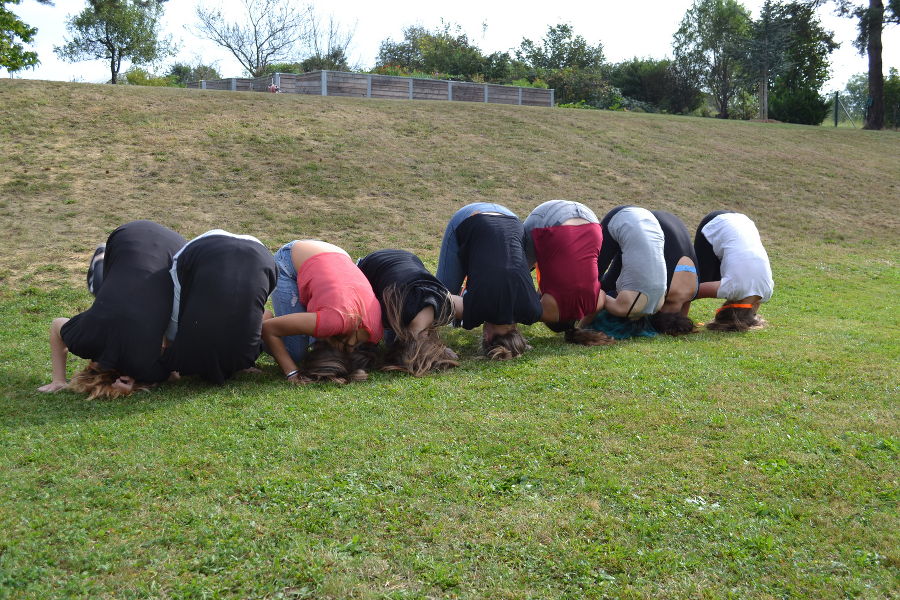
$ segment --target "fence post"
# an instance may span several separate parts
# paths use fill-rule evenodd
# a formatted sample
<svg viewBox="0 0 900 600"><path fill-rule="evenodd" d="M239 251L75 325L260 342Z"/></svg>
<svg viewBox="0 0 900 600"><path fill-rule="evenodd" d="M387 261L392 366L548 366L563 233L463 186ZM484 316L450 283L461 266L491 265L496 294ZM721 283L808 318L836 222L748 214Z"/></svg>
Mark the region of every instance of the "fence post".
<svg viewBox="0 0 900 600"><path fill-rule="evenodd" d="M327 81L327 71L322 69L321 74L321 96L328 96Z"/></svg>
<svg viewBox="0 0 900 600"><path fill-rule="evenodd" d="M485 83L484 86L484 102L487 103L488 103L488 84Z"/></svg>
<svg viewBox="0 0 900 600"><path fill-rule="evenodd" d="M280 73L275 73L273 77L273 84L280 90L281 85L280 78Z"/></svg>
<svg viewBox="0 0 900 600"><path fill-rule="evenodd" d="M453 101L453 81L448 81L448 101Z"/></svg>
<svg viewBox="0 0 900 600"><path fill-rule="evenodd" d="M839 92L837 91L835 92L834 107L834 126L838 128L839 110L840 106L839 105Z"/></svg>
<svg viewBox="0 0 900 600"><path fill-rule="evenodd" d="M520 87L518 89L518 105L522 105L523 93L523 89L524 88Z"/></svg>
<svg viewBox="0 0 900 600"><path fill-rule="evenodd" d="M556 106L555 105L555 89L550 89L550 107Z"/></svg>
<svg viewBox="0 0 900 600"><path fill-rule="evenodd" d="M231 78L231 83L230 90L232 91L236 91L237 89L237 82L236 78Z"/></svg>
<svg viewBox="0 0 900 600"><path fill-rule="evenodd" d="M206 80L201 80L200 83L200 89L207 89L206 84Z"/></svg>
<svg viewBox="0 0 900 600"><path fill-rule="evenodd" d="M413 98L413 80L411 77L408 81L408 99L412 100Z"/></svg>
<svg viewBox="0 0 900 600"><path fill-rule="evenodd" d="M371 98L372 94L372 76L370 73L367 77L367 98Z"/></svg>

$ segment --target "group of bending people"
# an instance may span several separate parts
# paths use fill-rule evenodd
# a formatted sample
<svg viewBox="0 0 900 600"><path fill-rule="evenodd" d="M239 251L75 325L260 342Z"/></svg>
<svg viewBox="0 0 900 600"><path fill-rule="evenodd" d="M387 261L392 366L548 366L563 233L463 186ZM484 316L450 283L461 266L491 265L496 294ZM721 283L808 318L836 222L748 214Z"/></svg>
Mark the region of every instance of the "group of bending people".
<svg viewBox="0 0 900 600"><path fill-rule="evenodd" d="M530 348L516 325L541 322L573 343L599 346L632 335L685 334L697 330L687 313L694 298L724 298L708 329L740 332L765 324L756 312L772 296L773 284L768 257L752 220L738 212L716 211L703 218L693 239L683 222L673 214L630 206L615 207L601 220L583 203L555 199L537 206L523 222L503 205L482 202L466 205L453 215L444 232L436 274L432 274L417 256L405 250L378 250L354 262L345 250L322 240L294 240L272 254L257 238L215 229L188 241L171 229L150 221L134 221L117 228L95 252L88 270L88 288L95 298L91 308L69 319L54 319L50 329L53 380L38 389L46 393L66 388L96 396L114 397L182 376L196 376L220 384L237 372L253 370L260 352L270 353L289 382L332 381L342 383L365 379L370 369L399 370L417 376L458 366L458 356L442 342L438 329L451 323L469 330L482 326L482 350L489 359L510 359ZM68 382L66 364L69 352L90 361ZM273 313L264 308L270 296Z"/></svg>

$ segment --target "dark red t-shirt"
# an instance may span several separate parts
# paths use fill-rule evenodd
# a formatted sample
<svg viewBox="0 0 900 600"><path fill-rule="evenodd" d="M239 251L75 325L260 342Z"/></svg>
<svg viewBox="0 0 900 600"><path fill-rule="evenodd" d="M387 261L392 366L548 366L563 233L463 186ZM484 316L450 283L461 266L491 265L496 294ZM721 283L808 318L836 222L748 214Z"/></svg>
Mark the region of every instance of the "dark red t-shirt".
<svg viewBox="0 0 900 600"><path fill-rule="evenodd" d="M540 291L554 297L559 310L560 321L575 320L596 312L600 286L598 268L598 256L603 237L600 225L593 223L578 225L563 225L532 230L536 259L540 275L539 282Z"/></svg>

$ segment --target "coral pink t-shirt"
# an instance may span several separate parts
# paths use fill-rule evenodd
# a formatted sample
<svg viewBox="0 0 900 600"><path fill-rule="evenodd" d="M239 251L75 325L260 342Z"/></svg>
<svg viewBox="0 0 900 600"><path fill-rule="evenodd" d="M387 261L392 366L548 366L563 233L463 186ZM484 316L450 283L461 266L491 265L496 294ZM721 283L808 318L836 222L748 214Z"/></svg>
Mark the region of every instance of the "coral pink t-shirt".
<svg viewBox="0 0 900 600"><path fill-rule="evenodd" d="M335 252L324 252L312 256L303 263L297 278L299 298L309 312L315 312L317 316L314 337L322 338L349 333L359 325L369 334L369 342L378 343L383 335L380 305L368 280L346 254Z"/></svg>
<svg viewBox="0 0 900 600"><path fill-rule="evenodd" d="M565 225L532 229L532 235L540 277L540 292L548 294L556 300L561 321L577 319L596 312L600 287L598 268L598 256L603 237L600 225L593 223L578 225Z"/></svg>

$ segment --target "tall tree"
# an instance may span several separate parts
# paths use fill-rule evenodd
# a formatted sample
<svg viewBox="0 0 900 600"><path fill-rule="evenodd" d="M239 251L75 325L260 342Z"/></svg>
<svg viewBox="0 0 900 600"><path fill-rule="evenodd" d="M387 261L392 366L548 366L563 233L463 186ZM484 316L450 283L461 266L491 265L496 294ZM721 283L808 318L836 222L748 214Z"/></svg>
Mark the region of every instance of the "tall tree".
<svg viewBox="0 0 900 600"><path fill-rule="evenodd" d="M17 15L7 8L7 5L17 5L22 0L0 0L0 68L6 68L11 74L22 69L35 67L39 62L37 54L32 51L25 50L24 45L32 42L38 29L28 25L19 19ZM53 5L51 0L36 0L41 4Z"/></svg>
<svg viewBox="0 0 900 600"><path fill-rule="evenodd" d="M693 5L686 13L673 41L675 60L684 72L694 72L698 74L706 91L711 95L718 111L718 118L729 118L729 104L743 85L742 70L750 32L750 16L746 8L735 0L695 0Z"/></svg>
<svg viewBox="0 0 900 600"><path fill-rule="evenodd" d="M789 122L809 124L820 124L828 111L828 101L819 94L829 75L829 56L838 46L833 37L833 33L824 29L816 15L815 8L805 2L791 2L781 7L780 17L788 27L789 35L784 54L784 59L779 69L772 74L773 115L776 119Z"/></svg>
<svg viewBox="0 0 900 600"><path fill-rule="evenodd" d="M747 62L748 70L756 79L759 90L759 101L760 119L768 120L768 99L769 83L774 73L778 72L785 63L790 32L790 25L784 15L783 6L779 3L774 3L770 0L765 0L760 12L760 18L751 23L751 34L748 41Z"/></svg>
<svg viewBox="0 0 900 600"><path fill-rule="evenodd" d="M256 77L265 73L268 64L278 62L289 62L299 58L302 45L308 38L312 15L310 7L299 7L291 0L241 0L242 14L236 21L226 17L221 8L207 8L202 5L197 6L196 13L199 23L194 27L197 33L229 51L250 75Z"/></svg>
<svg viewBox="0 0 900 600"><path fill-rule="evenodd" d="M885 106L884 101L884 77L882 59L882 32L886 25L900 23L900 0L888 0L887 5L881 0L870 0L863 2L856 2L849 0L809 0L813 7L833 1L838 15L858 19L858 38L853 42L861 54L868 54L868 74L869 102L864 128L869 129L882 129L884 125Z"/></svg>
<svg viewBox="0 0 900 600"><path fill-rule="evenodd" d="M162 15L161 3L156 1L142 2L138 0L91 0L88 6L79 14L70 18L67 27L73 37L62 46L54 46L54 52L62 59L71 62L99 59L108 61L110 72L110 83L117 83L123 60L127 60L137 65L146 64L171 54L174 49L170 38L160 38L160 19Z"/></svg>
<svg viewBox="0 0 900 600"><path fill-rule="evenodd" d="M585 69L600 69L603 65L605 59L602 44L591 46L583 36L574 34L572 26L568 24L558 24L549 27L546 35L539 45L526 38L521 42L520 46L516 51L516 57L534 69L562 69L566 68Z"/></svg>
<svg viewBox="0 0 900 600"><path fill-rule="evenodd" d="M317 70L333 70L348 71L352 69L349 64L348 49L352 42L355 31L355 27L346 30L333 16L322 18L318 16L310 9L308 45L312 54L301 62L305 72Z"/></svg>

